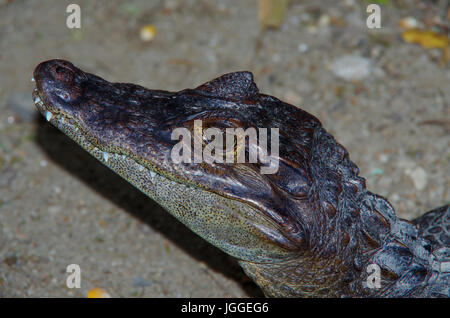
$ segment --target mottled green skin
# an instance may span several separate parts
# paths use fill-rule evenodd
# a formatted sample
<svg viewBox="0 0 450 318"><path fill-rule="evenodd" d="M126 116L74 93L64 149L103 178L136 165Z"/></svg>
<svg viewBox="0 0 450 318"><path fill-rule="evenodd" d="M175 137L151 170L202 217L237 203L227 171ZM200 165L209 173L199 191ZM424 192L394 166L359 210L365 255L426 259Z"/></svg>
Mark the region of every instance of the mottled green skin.
<svg viewBox="0 0 450 318"><path fill-rule="evenodd" d="M314 116L274 98L259 93L250 73L243 72L227 74L195 89L178 92L151 91L133 84L110 83L91 74L85 73L66 61L52 60L40 64L34 72L37 88L34 93L36 107L49 121L94 156L158 203L198 235L237 259L245 271L263 290L267 296L284 297L351 297L378 296L401 297L449 297L450 262L448 236L450 210L448 206L428 215L418 227L396 217L393 209L385 199L366 190L364 179L358 176L358 168L349 160L347 151L329 135ZM173 163L169 158L172 143L167 137L167 131L180 126L189 126L196 117L217 125L234 125L245 128L253 125L280 128L280 170L274 175L261 175L256 165L246 164L213 165L201 164L182 165ZM368 288L366 266L375 263L382 268L382 289ZM422 238L422 232L431 238Z"/></svg>

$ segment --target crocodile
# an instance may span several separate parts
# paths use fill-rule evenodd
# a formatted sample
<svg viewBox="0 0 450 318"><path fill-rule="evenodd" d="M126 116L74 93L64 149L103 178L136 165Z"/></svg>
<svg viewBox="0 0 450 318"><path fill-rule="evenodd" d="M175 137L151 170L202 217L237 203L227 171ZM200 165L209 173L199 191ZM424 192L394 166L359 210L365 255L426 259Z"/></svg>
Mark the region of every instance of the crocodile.
<svg viewBox="0 0 450 318"><path fill-rule="evenodd" d="M147 89L134 84L109 82L95 75L83 71L66 60L55 59L41 62L35 69L32 78L36 86L33 92L34 103L41 114L51 123L99 160L159 204L196 234L236 259L247 275L257 283L267 297L450 297L450 208L448 204L427 213L412 222L397 217L391 204L384 198L367 190L364 177L359 176L359 168L350 159L347 150L328 133L317 118L300 108L259 92L250 71L228 73L194 88L174 92ZM215 127L223 133L227 128L276 127L279 133L278 142L279 154L267 148L268 157L278 161L276 173L261 173L261 167L268 163L259 158L254 162L188 162L173 162L170 152L179 141L172 138L173 129L183 127L195 134L195 120L202 120L206 127ZM248 155L250 146L248 142L241 150ZM237 152L236 144L225 151Z"/></svg>

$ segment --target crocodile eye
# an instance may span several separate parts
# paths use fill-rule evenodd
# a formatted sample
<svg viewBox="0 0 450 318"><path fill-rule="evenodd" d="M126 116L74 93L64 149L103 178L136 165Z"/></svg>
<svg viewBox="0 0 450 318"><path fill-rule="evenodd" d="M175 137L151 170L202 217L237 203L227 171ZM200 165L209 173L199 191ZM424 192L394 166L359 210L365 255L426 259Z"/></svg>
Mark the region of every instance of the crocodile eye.
<svg viewBox="0 0 450 318"><path fill-rule="evenodd" d="M69 102L71 100L70 95L66 92L62 90L58 89L55 92L56 95L61 99L66 102Z"/></svg>
<svg viewBox="0 0 450 318"><path fill-rule="evenodd" d="M63 73L66 72L66 71L65 69L61 67L57 67L55 70L55 72L59 75L65 74Z"/></svg>
<svg viewBox="0 0 450 318"><path fill-rule="evenodd" d="M231 125L223 122L210 119L210 120L201 122L201 124L194 125L194 120L188 124L194 141L196 141L202 145L203 155L206 162L210 163L216 160L216 162L236 163L238 151L238 147L234 133L227 130Z"/></svg>

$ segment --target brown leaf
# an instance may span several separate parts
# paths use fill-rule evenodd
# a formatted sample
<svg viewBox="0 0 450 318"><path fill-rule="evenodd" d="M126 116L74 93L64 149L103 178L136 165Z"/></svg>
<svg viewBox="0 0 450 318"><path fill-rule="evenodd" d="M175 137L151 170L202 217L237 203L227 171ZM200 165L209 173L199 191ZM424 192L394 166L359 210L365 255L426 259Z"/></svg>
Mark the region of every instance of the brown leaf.
<svg viewBox="0 0 450 318"><path fill-rule="evenodd" d="M259 0L258 12L258 16L261 29L265 29L269 27L273 28L277 28L281 25L288 2L288 0Z"/></svg>

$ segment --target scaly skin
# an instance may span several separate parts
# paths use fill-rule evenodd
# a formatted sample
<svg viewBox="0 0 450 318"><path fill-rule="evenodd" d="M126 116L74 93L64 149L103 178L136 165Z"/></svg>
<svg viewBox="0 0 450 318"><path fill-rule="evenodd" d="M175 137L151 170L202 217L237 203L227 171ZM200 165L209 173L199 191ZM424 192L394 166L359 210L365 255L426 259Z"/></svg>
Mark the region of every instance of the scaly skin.
<svg viewBox="0 0 450 318"><path fill-rule="evenodd" d="M397 218L392 207L387 200L368 191L356 165L350 161L347 151L324 129L318 119L304 111L268 95L260 94L250 72L229 73L197 88L174 92L150 90L133 84L111 83L77 68L67 61L51 60L39 64L34 71L36 86L33 96L37 108L48 120L99 160L137 187L200 236L237 259L244 270L262 289L267 296L280 297L449 297L450 258L449 239L450 210L449 204L428 214L413 223ZM179 140L171 140L171 133L175 128L186 127L192 131L196 119L204 120L204 127L231 128L279 128L279 168L276 174L260 174L260 163L175 163L170 156L172 148ZM381 288L369 288L368 283L371 263L381 268Z"/></svg>

